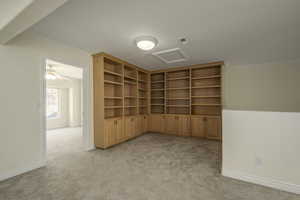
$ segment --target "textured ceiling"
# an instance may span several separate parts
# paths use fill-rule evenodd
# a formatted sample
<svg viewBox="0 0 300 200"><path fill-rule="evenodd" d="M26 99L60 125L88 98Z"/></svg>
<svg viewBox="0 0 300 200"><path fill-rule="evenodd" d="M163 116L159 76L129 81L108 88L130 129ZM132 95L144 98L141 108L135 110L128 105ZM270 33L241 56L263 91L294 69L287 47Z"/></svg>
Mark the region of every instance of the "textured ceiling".
<svg viewBox="0 0 300 200"><path fill-rule="evenodd" d="M250 64L300 58L300 0L183 0L90 0L86 1L80 0L71 0L38 23L32 29L52 39L57 40L71 46L78 47L91 53L106 52L121 58L146 69L155 69L200 63L219 60L234 64ZM154 57L149 53L141 52L134 44L134 38L142 35L150 35L158 38L159 44L152 52L179 47L188 55L188 61L172 64L166 64ZM187 37L190 42L183 46L177 40L182 37Z"/></svg>

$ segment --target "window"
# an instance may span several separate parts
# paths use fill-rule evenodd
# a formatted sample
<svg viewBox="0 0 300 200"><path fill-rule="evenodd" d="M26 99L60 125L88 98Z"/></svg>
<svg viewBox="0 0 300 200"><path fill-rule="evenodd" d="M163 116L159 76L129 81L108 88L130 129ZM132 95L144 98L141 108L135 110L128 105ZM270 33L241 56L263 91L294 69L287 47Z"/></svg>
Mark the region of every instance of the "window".
<svg viewBox="0 0 300 200"><path fill-rule="evenodd" d="M47 118L49 119L54 118L58 118L60 114L59 103L60 105L60 93L59 89L49 88L47 88L47 97L46 101L47 105Z"/></svg>

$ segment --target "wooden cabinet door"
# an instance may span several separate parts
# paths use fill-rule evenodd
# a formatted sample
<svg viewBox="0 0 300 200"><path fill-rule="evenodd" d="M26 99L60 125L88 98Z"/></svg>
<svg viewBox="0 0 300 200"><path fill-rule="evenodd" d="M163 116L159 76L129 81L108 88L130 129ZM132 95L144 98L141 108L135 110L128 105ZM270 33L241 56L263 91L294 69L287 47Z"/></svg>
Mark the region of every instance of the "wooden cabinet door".
<svg viewBox="0 0 300 200"><path fill-rule="evenodd" d="M104 147L108 147L109 145L109 135L112 133L113 129L113 120L105 120L104 125Z"/></svg>
<svg viewBox="0 0 300 200"><path fill-rule="evenodd" d="M150 128L149 126L150 131L157 132L164 132L162 131L163 129L163 116L161 115L151 115L150 118Z"/></svg>
<svg viewBox="0 0 300 200"><path fill-rule="evenodd" d="M135 136L136 129L135 124L134 118L132 117L130 117L129 120L129 137L132 138Z"/></svg>
<svg viewBox="0 0 300 200"><path fill-rule="evenodd" d="M142 133L146 133L148 130L148 118L145 114L143 117L142 115Z"/></svg>
<svg viewBox="0 0 300 200"><path fill-rule="evenodd" d="M134 137L137 136L139 132L139 128L138 117L131 117L131 121L132 131L132 135L130 136Z"/></svg>
<svg viewBox="0 0 300 200"><path fill-rule="evenodd" d="M116 121L115 119L115 124L116 140L117 142L121 142L121 141L125 140L125 137L123 129L123 119L117 119Z"/></svg>
<svg viewBox="0 0 300 200"><path fill-rule="evenodd" d="M124 120L124 134L125 132L124 136L126 140L127 139L131 137L132 128L131 127L131 118L129 117L125 117Z"/></svg>
<svg viewBox="0 0 300 200"><path fill-rule="evenodd" d="M115 130L115 120L113 119L108 119L110 120L105 120L104 127L104 141L105 147L108 147L116 143Z"/></svg>
<svg viewBox="0 0 300 200"><path fill-rule="evenodd" d="M124 120L124 125L125 135L126 139L131 138L132 138L138 135L139 131L138 117L132 116L134 117L125 117Z"/></svg>
<svg viewBox="0 0 300 200"><path fill-rule="evenodd" d="M137 121L138 125L138 130L137 135L141 135L143 132L143 120L144 118L143 117L145 116L141 115L139 116L138 116L137 120L138 118L138 123Z"/></svg>
<svg viewBox="0 0 300 200"><path fill-rule="evenodd" d="M160 133L164 133L165 131L165 115L159 115L159 122L158 127L159 125L159 131Z"/></svg>
<svg viewBox="0 0 300 200"><path fill-rule="evenodd" d="M195 137L205 138L206 136L206 132L205 123L206 125L205 117L199 116L192 116L191 119L191 135Z"/></svg>
<svg viewBox="0 0 300 200"><path fill-rule="evenodd" d="M170 134L174 134L175 136L178 132L178 129L179 117L174 115L166 115L165 118L165 124L164 122L165 126L165 133Z"/></svg>
<svg viewBox="0 0 300 200"><path fill-rule="evenodd" d="M150 115L149 120L148 118L149 122L149 131L155 132L156 131L155 128L155 115Z"/></svg>
<svg viewBox="0 0 300 200"><path fill-rule="evenodd" d="M214 116L210 117L207 117L206 120L206 135L208 139L221 139L221 118L216 116L217 117L213 117Z"/></svg>
<svg viewBox="0 0 300 200"><path fill-rule="evenodd" d="M188 116L180 116L179 119L179 126L178 135L181 136L190 136L191 134L190 117Z"/></svg>
<svg viewBox="0 0 300 200"><path fill-rule="evenodd" d="M137 123L136 121L137 125L136 135L140 135L141 134L142 124L142 116L138 116L136 117Z"/></svg>
<svg viewBox="0 0 300 200"><path fill-rule="evenodd" d="M159 132L159 126L158 128L159 121L159 119L158 115L151 115L150 120L150 128L149 126L150 131L157 132Z"/></svg>

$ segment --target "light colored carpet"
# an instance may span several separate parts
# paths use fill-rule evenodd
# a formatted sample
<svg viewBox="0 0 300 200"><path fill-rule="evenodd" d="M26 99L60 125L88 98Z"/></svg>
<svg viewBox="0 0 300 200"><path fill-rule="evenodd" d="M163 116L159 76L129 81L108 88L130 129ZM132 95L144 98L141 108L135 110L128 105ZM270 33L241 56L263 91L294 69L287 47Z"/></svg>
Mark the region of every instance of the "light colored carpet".
<svg viewBox="0 0 300 200"><path fill-rule="evenodd" d="M36 170L0 183L0 200L7 200L112 200L299 200L300 196L256 185L222 177L218 174L217 165L217 142L190 138L186 138L150 133L106 150L97 150L89 152L84 152L79 150L77 139L66 143L68 147L62 147L49 144L49 151L50 157L47 167ZM59 156L60 151L64 152ZM74 152L70 151L74 148Z"/></svg>
<svg viewBox="0 0 300 200"><path fill-rule="evenodd" d="M64 156L68 154L76 153L84 151L83 150L83 149L82 128L80 127L76 127L74 128L70 128L56 129L47 131L47 160L51 160L57 157Z"/></svg>

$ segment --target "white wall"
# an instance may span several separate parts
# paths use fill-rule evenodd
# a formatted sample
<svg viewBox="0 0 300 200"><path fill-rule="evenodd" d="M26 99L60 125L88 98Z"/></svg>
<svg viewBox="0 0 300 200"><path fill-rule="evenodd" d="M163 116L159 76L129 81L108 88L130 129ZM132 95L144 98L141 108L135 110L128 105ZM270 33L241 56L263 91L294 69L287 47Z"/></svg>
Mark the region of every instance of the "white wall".
<svg viewBox="0 0 300 200"><path fill-rule="evenodd" d="M54 129L68 127L77 127L82 125L82 96L81 92L82 88L82 81L79 79L62 80L56 79L58 80L47 80L47 88L56 88L61 89L62 93L61 106L61 114L59 118L53 118L47 119L47 129Z"/></svg>
<svg viewBox="0 0 300 200"><path fill-rule="evenodd" d="M63 63L84 68L91 68L92 59L89 53L76 49L65 46L44 38L32 32L26 32L5 46L0 45L0 58L1 62L0 85L1 94L0 99L0 119L1 123L0 128L0 180L10 177L14 175L45 165L44 139L44 135L41 131L44 125L41 115L45 107L41 103L42 81L44 77L42 69L43 69L47 58ZM86 103L84 108L89 114L93 110ZM84 141L87 146L93 144L92 138L88 141ZM91 90L85 90L85 96L91 96ZM92 89L91 83L87 83L87 88ZM91 122L91 115L88 115L88 121ZM86 131L91 134L91 129Z"/></svg>
<svg viewBox="0 0 300 200"><path fill-rule="evenodd" d="M290 61L237 66L225 65L223 72L223 104L225 109L223 113L223 175L288 191L298 193L300 193L300 161L297 157L300 150L300 95L299 90L300 78L300 59Z"/></svg>
<svg viewBox="0 0 300 200"><path fill-rule="evenodd" d="M245 111L223 110L223 167L222 171L223 175L234 178L268 186L283 190L300 194L300 160L298 155L300 151L300 113L278 112L252 111Z"/></svg>
<svg viewBox="0 0 300 200"><path fill-rule="evenodd" d="M300 147L300 113L278 112L252 111L244 111L224 110L223 115L223 175L272 187L300 194L300 161L299 157Z"/></svg>

